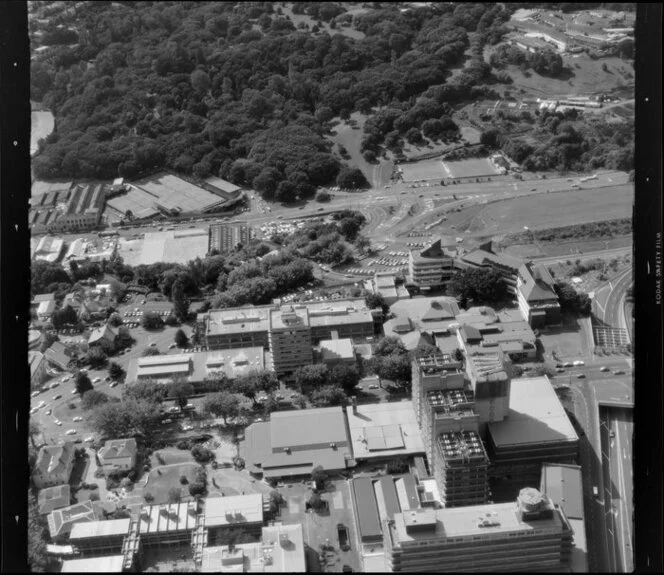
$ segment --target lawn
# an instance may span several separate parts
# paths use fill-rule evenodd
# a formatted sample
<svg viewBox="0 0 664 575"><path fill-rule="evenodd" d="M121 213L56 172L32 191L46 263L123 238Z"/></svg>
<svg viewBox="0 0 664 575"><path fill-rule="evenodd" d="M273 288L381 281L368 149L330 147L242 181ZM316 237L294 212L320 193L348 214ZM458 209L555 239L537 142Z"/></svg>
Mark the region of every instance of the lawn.
<svg viewBox="0 0 664 575"><path fill-rule="evenodd" d="M447 161L442 163L443 168L447 177L466 177L489 176L497 174L496 170L488 159L484 158L476 158L457 161Z"/></svg>
<svg viewBox="0 0 664 575"><path fill-rule="evenodd" d="M531 230L551 228L591 222L625 218L631 216L634 197L633 185L619 185L600 188L594 188L524 197L488 204L473 219L470 225L471 232L481 232L507 234L523 231L523 226L527 225Z"/></svg>
<svg viewBox="0 0 664 575"><path fill-rule="evenodd" d="M403 164L399 165L403 172L403 178L404 182L427 180L440 179L446 176L442 161L438 158L434 158L411 163Z"/></svg>
<svg viewBox="0 0 664 575"><path fill-rule="evenodd" d="M159 466L152 469L149 474L146 483L140 482L143 493L150 492L154 497L154 504L168 503L168 493L171 488L176 487L181 488L182 499L189 497L188 485L181 485L179 480L182 475L185 475L190 483L194 481L199 464L195 463L189 455L189 463L172 464L164 466Z"/></svg>

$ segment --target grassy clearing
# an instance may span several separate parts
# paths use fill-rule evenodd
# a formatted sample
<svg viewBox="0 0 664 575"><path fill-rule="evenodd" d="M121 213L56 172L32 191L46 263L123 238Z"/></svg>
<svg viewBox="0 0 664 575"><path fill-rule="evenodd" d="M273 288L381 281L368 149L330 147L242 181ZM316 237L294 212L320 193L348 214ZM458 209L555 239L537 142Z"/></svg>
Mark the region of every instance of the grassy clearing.
<svg viewBox="0 0 664 575"><path fill-rule="evenodd" d="M181 495L183 499L189 497L188 485L181 485L179 480L182 475L185 475L190 483L194 481L196 476L196 471L200 465L193 462L169 467L160 466L150 471L148 483L143 488L143 492L150 492L154 497L154 504L168 503L168 493L171 488L176 487L181 489Z"/></svg>
<svg viewBox="0 0 664 575"><path fill-rule="evenodd" d="M577 57L569 55L563 55L563 66L571 71L573 75L568 79L560 79L541 76L531 70L527 71L531 76L527 77L517 66L509 65L507 70L513 80L513 84L505 88L511 91L522 90L539 96L566 95L572 95L603 92L610 92L620 89L634 89L634 71L631 64L617 57L605 58L593 60L584 54ZM607 71L602 70L605 64Z"/></svg>
<svg viewBox="0 0 664 575"><path fill-rule="evenodd" d="M329 23L322 22L319 26L321 33L326 32L330 35L340 34L357 40L365 38L364 33L351 27L338 26L334 29L330 28ZM310 29L319 22L305 14L294 14L292 11L292 3L287 3L282 9L284 17L288 16L296 27L303 21ZM367 9L359 8L347 11L354 15L363 13L368 11Z"/></svg>

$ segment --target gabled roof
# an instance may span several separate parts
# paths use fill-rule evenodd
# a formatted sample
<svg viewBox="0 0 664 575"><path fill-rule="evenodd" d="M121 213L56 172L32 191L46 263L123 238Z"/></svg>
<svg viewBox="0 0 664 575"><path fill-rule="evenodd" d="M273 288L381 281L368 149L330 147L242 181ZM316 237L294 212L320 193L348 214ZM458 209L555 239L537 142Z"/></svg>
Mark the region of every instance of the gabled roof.
<svg viewBox="0 0 664 575"><path fill-rule="evenodd" d="M42 514L47 514L56 509L62 508L70 505L70 486L66 484L56 486L40 490L38 497L39 513Z"/></svg>
<svg viewBox="0 0 664 575"><path fill-rule="evenodd" d="M117 332L108 324L107 324L99 328L96 328L91 334L88 340L88 343L94 343L103 339L104 339L112 343L115 341L115 337L117 336Z"/></svg>
<svg viewBox="0 0 664 575"><path fill-rule="evenodd" d="M540 265L534 266L530 264L524 264L519 270L519 274L524 283L521 287L520 290L524 298L529 302L554 299L558 299L554 289L554 283L553 279L545 266Z"/></svg>
<svg viewBox="0 0 664 575"><path fill-rule="evenodd" d="M70 353L66 346L60 342L54 342L45 352L45 358L50 362L63 369L67 367L72 358L69 354Z"/></svg>
<svg viewBox="0 0 664 575"><path fill-rule="evenodd" d="M44 446L39 452L35 466L35 469L39 470L42 474L47 475L57 473L65 469L74 457L75 445L71 442L66 442L62 445L54 445Z"/></svg>
<svg viewBox="0 0 664 575"><path fill-rule="evenodd" d="M482 336L480 331L474 327L469 325L463 325L460 329L461 334L465 342L466 341L481 340Z"/></svg>
<svg viewBox="0 0 664 575"><path fill-rule="evenodd" d="M134 457L137 450L136 440L133 438L128 438L124 439L120 439L108 440L98 453L99 457L102 461L107 461L119 458Z"/></svg>
<svg viewBox="0 0 664 575"><path fill-rule="evenodd" d="M73 525L80 522L90 522L97 521L102 514L102 507L100 503L88 500L88 501L52 511L47 517L50 533L52 538L64 535L70 532Z"/></svg>
<svg viewBox="0 0 664 575"><path fill-rule="evenodd" d="M441 321L447 319L451 319L455 317L451 306L446 302L439 302L435 301L431 303L431 307L421 316L421 321L425 322L430 321Z"/></svg>

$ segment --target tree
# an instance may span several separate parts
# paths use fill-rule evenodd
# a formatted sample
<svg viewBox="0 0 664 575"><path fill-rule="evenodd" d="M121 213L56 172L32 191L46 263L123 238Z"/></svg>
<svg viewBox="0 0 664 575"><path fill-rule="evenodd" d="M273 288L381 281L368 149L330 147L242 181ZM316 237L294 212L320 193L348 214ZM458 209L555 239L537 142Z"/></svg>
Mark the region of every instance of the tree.
<svg viewBox="0 0 664 575"><path fill-rule="evenodd" d="M82 372L78 372L76 376L75 385L78 394L82 396L88 391L93 390L93 386L90 379L86 374Z"/></svg>
<svg viewBox="0 0 664 575"><path fill-rule="evenodd" d="M178 329L175 334L174 340L176 344L179 348L183 348L187 346L189 342L189 340L187 336L183 330L182 329Z"/></svg>
<svg viewBox="0 0 664 575"><path fill-rule="evenodd" d="M179 277L173 284L171 293L173 302L174 314L179 321L186 321L189 314L189 307L190 303L189 300L185 294L184 287L184 283Z"/></svg>
<svg viewBox="0 0 664 575"><path fill-rule="evenodd" d="M123 324L123 320L121 316L117 313L114 313L109 317L108 322L112 327L118 327Z"/></svg>
<svg viewBox="0 0 664 575"><path fill-rule="evenodd" d="M46 520L46 516L40 515L36 498L32 493L28 493L28 500L27 559L28 566L31 572L45 572L48 562L48 557L46 551L46 535L48 532L48 526Z"/></svg>
<svg viewBox="0 0 664 575"><path fill-rule="evenodd" d="M409 468L408 462L403 458L400 457L389 460L387 464L387 473L392 474L396 474L408 472Z"/></svg>
<svg viewBox="0 0 664 575"><path fill-rule="evenodd" d="M315 365L307 365L296 369L293 375L295 384L300 390L303 393L307 393L310 391L323 387L327 382L327 367L323 364L317 364Z"/></svg>
<svg viewBox="0 0 664 575"><path fill-rule="evenodd" d="M89 391L84 394L81 401L81 405L84 410L89 410L108 402L109 402L109 396L103 393L93 389Z"/></svg>
<svg viewBox="0 0 664 575"><path fill-rule="evenodd" d="M459 298L464 298L475 301L497 302L503 300L507 294L507 288L500 272L496 270L476 269L471 268L469 269L461 270L457 273L449 284L448 289L449 292Z"/></svg>
<svg viewBox="0 0 664 575"><path fill-rule="evenodd" d="M116 362L110 362L108 370L109 376L114 380L118 381L123 380L126 376L126 371Z"/></svg>
<svg viewBox="0 0 664 575"><path fill-rule="evenodd" d="M327 480L328 476L323 467L319 465L313 468L311 476L312 480L315 484L317 490L322 490L325 488L325 484Z"/></svg>
<svg viewBox="0 0 664 575"><path fill-rule="evenodd" d="M386 379L394 382L398 385L409 385L412 376L411 369L411 363L408 355L400 355L396 354L385 357L375 356L371 361L371 365L374 372L382 379Z"/></svg>
<svg viewBox="0 0 664 575"><path fill-rule="evenodd" d="M369 184L360 168L344 166L340 170L336 180L337 186L347 189L355 189L369 187Z"/></svg>
<svg viewBox="0 0 664 575"><path fill-rule="evenodd" d="M313 390L311 393L311 402L317 407L323 407L345 405L347 401L347 397L342 388L332 384Z"/></svg>
<svg viewBox="0 0 664 575"><path fill-rule="evenodd" d="M457 361L463 361L464 357L463 351L459 348L456 348L454 351L454 359Z"/></svg>
<svg viewBox="0 0 664 575"><path fill-rule="evenodd" d="M96 407L92 413L91 422L95 430L103 437L130 437L135 436L150 437L158 427L161 417L153 402L127 397L124 401L115 403L109 402Z"/></svg>
<svg viewBox="0 0 664 575"><path fill-rule="evenodd" d="M157 385L153 382L149 381L144 381L142 382L136 382L131 385L123 387L122 394L124 400L132 400L146 401L154 405L162 403L166 395L166 391L167 391L163 385Z"/></svg>
<svg viewBox="0 0 664 575"><path fill-rule="evenodd" d="M163 327L163 321L160 315L155 312L148 311L142 316L141 321L141 325L144 329L149 330L155 330Z"/></svg>
<svg viewBox="0 0 664 575"><path fill-rule="evenodd" d="M365 303L369 309L382 309L383 315L387 315L389 311L389 307L386 302L383 296L379 293L370 293L365 296Z"/></svg>
<svg viewBox="0 0 664 575"><path fill-rule="evenodd" d="M310 497L308 501L309 506L315 511L319 512L323 511L326 507L326 503L318 493L313 493Z"/></svg>
<svg viewBox="0 0 664 575"><path fill-rule="evenodd" d="M95 346L90 348L84 359L85 363L90 365L94 369L100 369L106 366L108 362L108 358L102 347Z"/></svg>
<svg viewBox="0 0 664 575"><path fill-rule="evenodd" d="M360 380L360 376L356 366L346 365L342 365L334 366L328 373L328 380L330 384L339 386L344 390L346 394L350 395L355 392L355 388L358 384Z"/></svg>
<svg viewBox="0 0 664 575"><path fill-rule="evenodd" d="M143 496L143 497L146 502L146 503L150 504L154 501L154 497L152 493L144 491Z"/></svg>
<svg viewBox="0 0 664 575"><path fill-rule="evenodd" d="M320 190L316 195L316 201L320 202L321 203L326 203L330 201L331 200L331 196L327 191L323 190Z"/></svg>
<svg viewBox="0 0 664 575"><path fill-rule="evenodd" d="M158 348L154 347L149 347L144 350L143 349L142 356L144 357L161 355L161 353Z"/></svg>
<svg viewBox="0 0 664 575"><path fill-rule="evenodd" d="M235 393L241 394L255 402L256 395L262 391L268 394L275 390L279 387L279 382L274 372L265 370L254 370L246 375L235 378L231 385L231 390Z"/></svg>
<svg viewBox="0 0 664 575"><path fill-rule="evenodd" d="M219 392L209 395L205 398L203 405L203 411L210 414L223 417L225 425L227 423L227 419L237 417L239 414L240 401L237 395L226 391Z"/></svg>
<svg viewBox="0 0 664 575"><path fill-rule="evenodd" d="M169 489L168 494L168 499L169 503L178 503L181 499L181 488L177 487L173 487Z"/></svg>
<svg viewBox="0 0 664 575"><path fill-rule="evenodd" d="M194 390L193 385L183 380L175 380L168 387L168 397L174 398L177 404L182 408L187 405L189 397L194 394Z"/></svg>
<svg viewBox="0 0 664 575"><path fill-rule="evenodd" d="M377 356L385 357L396 354L397 355L406 355L408 352L404 345L398 337L392 336L388 336L380 340L374 351L374 355Z"/></svg>
<svg viewBox="0 0 664 575"><path fill-rule="evenodd" d="M207 492L207 487L205 483L200 482L196 481L189 485L189 491L190 495L194 497L198 496L202 496Z"/></svg>

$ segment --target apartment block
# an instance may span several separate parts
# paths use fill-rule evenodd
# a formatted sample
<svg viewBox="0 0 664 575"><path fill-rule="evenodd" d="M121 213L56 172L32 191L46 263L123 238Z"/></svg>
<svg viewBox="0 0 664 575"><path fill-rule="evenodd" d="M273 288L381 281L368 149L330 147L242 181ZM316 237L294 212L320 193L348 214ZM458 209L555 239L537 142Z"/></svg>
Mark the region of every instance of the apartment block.
<svg viewBox="0 0 664 575"><path fill-rule="evenodd" d="M480 433L484 436L485 427L487 423L504 421L509 412L510 402L511 380L506 371L502 352L492 353L476 353L466 357L466 370L474 398L475 409L479 416L480 424Z"/></svg>
<svg viewBox="0 0 664 575"><path fill-rule="evenodd" d="M572 543L572 529L563 511L534 488L521 489L516 502L500 504L477 505L437 510L426 508L396 514L392 520L386 520L383 531L385 553L392 572L532 572L567 569Z"/></svg>
<svg viewBox="0 0 664 575"><path fill-rule="evenodd" d="M278 377L290 375L298 368L313 363L313 356L308 309L296 309L292 306L287 306L277 310L271 310L269 317L269 345L272 355L274 370Z"/></svg>

